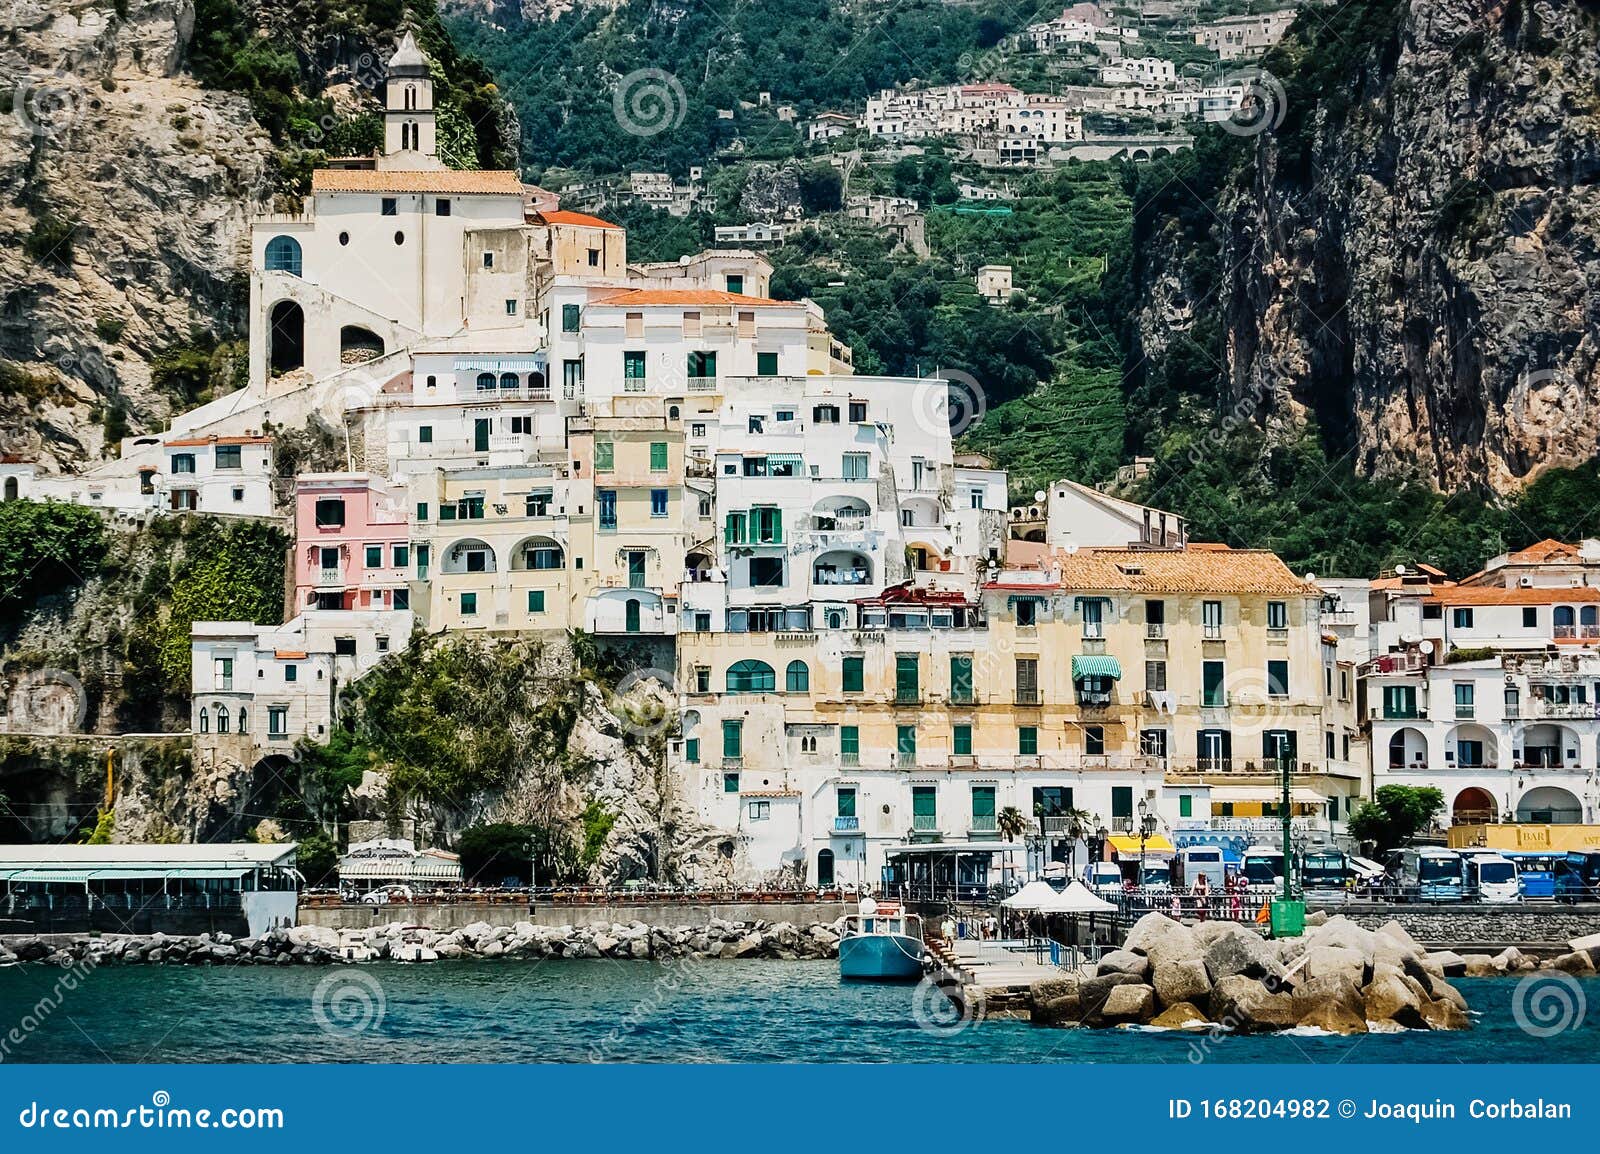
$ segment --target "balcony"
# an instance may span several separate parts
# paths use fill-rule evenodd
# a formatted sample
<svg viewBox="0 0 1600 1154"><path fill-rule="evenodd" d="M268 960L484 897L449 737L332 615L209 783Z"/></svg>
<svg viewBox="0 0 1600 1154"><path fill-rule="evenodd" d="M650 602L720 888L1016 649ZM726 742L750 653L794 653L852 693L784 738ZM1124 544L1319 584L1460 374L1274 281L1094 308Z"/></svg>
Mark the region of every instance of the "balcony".
<svg viewBox="0 0 1600 1154"><path fill-rule="evenodd" d="M975 834L998 833L997 819L995 815L972 815L968 827L969 833Z"/></svg>
<svg viewBox="0 0 1600 1154"><path fill-rule="evenodd" d="M332 569L323 569L319 571L316 580L317 585L327 587L342 586L344 582L344 576L342 570L336 568Z"/></svg>
<svg viewBox="0 0 1600 1154"><path fill-rule="evenodd" d="M1108 709L1112 704L1112 698L1109 693L1091 692L1079 692L1077 702L1080 709Z"/></svg>
<svg viewBox="0 0 1600 1154"><path fill-rule="evenodd" d="M1457 720L1470 720L1474 718L1475 714L1475 709L1473 704L1457 703L1454 708L1454 715Z"/></svg>
<svg viewBox="0 0 1600 1154"><path fill-rule="evenodd" d="M722 770L735 771L742 769L742 755L723 755L721 762Z"/></svg>
<svg viewBox="0 0 1600 1154"><path fill-rule="evenodd" d="M686 380L686 387L688 392L710 393L716 391L718 378L711 376L688 376Z"/></svg>
<svg viewBox="0 0 1600 1154"><path fill-rule="evenodd" d="M860 824L859 817L853 816L835 816L833 824L833 831L841 833L852 833L860 831Z"/></svg>
<svg viewBox="0 0 1600 1154"><path fill-rule="evenodd" d="M1553 627L1553 635L1555 639L1595 639L1600 638L1600 625L1558 625Z"/></svg>
<svg viewBox="0 0 1600 1154"><path fill-rule="evenodd" d="M1600 704L1592 702L1557 702L1535 697L1525 703L1524 715L1531 718L1570 719L1590 720L1600 716ZM1508 716L1512 714L1508 707Z"/></svg>
<svg viewBox="0 0 1600 1154"><path fill-rule="evenodd" d="M1015 692L1014 705L1028 707L1041 705L1041 696L1037 688L1018 688ZM1106 694L1108 703L1110 697Z"/></svg>
<svg viewBox="0 0 1600 1154"><path fill-rule="evenodd" d="M927 815L919 814L913 816L912 823L913 833L939 833L939 823L936 815Z"/></svg>
<svg viewBox="0 0 1600 1154"><path fill-rule="evenodd" d="M976 705L976 697L970 686L968 688L952 688L947 697L948 704L955 705Z"/></svg>
<svg viewBox="0 0 1600 1154"><path fill-rule="evenodd" d="M895 690L893 697L893 704L900 706L917 706L923 704L923 699L919 689L914 687L900 687Z"/></svg>
<svg viewBox="0 0 1600 1154"><path fill-rule="evenodd" d="M841 752L840 757L840 762L842 766L851 767L856 767L860 765L860 755L858 751L852 751L848 752Z"/></svg>
<svg viewBox="0 0 1600 1154"><path fill-rule="evenodd" d="M1203 628L1203 640L1210 641L1220 641L1224 640L1224 633L1221 625L1206 624Z"/></svg>
<svg viewBox="0 0 1600 1154"><path fill-rule="evenodd" d="M1164 639L1166 635L1164 623L1147 623L1145 635L1147 639L1157 640Z"/></svg>

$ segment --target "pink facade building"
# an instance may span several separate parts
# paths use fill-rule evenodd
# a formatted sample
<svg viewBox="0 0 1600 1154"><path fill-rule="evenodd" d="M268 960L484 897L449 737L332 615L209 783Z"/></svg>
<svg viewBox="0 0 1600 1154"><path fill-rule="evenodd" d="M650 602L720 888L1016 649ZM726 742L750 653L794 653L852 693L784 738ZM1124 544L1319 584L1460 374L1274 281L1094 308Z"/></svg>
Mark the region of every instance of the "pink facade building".
<svg viewBox="0 0 1600 1154"><path fill-rule="evenodd" d="M382 479L363 473L301 474L296 484L294 568L295 578L295 610L409 610L410 578L414 565L407 514L401 498L393 497Z"/></svg>

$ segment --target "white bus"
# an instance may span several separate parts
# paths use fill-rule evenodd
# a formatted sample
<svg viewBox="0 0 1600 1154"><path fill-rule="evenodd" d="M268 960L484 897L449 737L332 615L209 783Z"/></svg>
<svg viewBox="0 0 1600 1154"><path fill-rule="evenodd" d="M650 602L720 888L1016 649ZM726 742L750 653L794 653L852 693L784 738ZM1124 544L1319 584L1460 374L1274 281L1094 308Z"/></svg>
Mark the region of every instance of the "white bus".
<svg viewBox="0 0 1600 1154"><path fill-rule="evenodd" d="M1413 890L1416 900L1431 902L1461 901L1464 896L1464 879L1463 860L1456 851L1435 847L1409 847L1400 852L1400 880L1403 886Z"/></svg>
<svg viewBox="0 0 1600 1154"><path fill-rule="evenodd" d="M1275 888L1281 890L1284 879L1284 855L1280 849L1265 845L1253 845L1245 850L1242 861L1242 874L1247 884L1254 889Z"/></svg>

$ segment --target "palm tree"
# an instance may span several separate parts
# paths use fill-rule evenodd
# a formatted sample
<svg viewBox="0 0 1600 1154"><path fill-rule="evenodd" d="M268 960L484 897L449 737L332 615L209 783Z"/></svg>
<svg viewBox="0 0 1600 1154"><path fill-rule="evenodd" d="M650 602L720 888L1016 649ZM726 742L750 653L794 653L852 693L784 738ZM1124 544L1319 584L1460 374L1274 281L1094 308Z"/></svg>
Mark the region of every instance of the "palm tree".
<svg viewBox="0 0 1600 1154"><path fill-rule="evenodd" d="M1001 810L996 819L997 827L1006 841L1014 841L1022 834L1029 824L1020 810L1013 806L1007 806Z"/></svg>

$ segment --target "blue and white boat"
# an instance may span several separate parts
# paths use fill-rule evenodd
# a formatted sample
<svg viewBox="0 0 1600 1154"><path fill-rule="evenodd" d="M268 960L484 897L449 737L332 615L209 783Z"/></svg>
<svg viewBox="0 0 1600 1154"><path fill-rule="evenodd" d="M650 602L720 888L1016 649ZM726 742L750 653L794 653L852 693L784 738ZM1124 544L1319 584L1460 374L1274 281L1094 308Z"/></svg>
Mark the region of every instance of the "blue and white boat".
<svg viewBox="0 0 1600 1154"><path fill-rule="evenodd" d="M847 979L889 981L914 981L920 979L924 973L922 921L918 915L905 913L897 903L879 902L867 897L861 901L856 914L848 915L839 946L840 977Z"/></svg>

